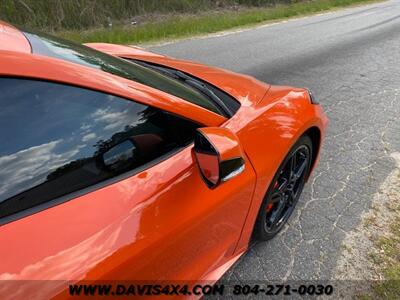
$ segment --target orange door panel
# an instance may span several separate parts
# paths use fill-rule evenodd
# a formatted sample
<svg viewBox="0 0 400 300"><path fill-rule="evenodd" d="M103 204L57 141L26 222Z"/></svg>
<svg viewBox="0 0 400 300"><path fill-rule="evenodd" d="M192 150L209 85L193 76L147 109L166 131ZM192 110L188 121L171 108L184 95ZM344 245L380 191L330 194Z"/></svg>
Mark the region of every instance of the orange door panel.
<svg viewBox="0 0 400 300"><path fill-rule="evenodd" d="M8 247L0 247L0 279L59 280L86 280L99 279L122 280L196 280L206 277L207 273L217 268L231 259L242 229L252 196L255 182L255 174L248 161L245 172L211 191L201 179L192 151L193 146L189 146L173 156L148 169L121 181L61 204L2 226L0 244ZM46 291L48 296L58 294L66 285L54 285ZM23 294L29 291L29 285L25 285L24 290ZM4 291L9 295L14 290Z"/></svg>

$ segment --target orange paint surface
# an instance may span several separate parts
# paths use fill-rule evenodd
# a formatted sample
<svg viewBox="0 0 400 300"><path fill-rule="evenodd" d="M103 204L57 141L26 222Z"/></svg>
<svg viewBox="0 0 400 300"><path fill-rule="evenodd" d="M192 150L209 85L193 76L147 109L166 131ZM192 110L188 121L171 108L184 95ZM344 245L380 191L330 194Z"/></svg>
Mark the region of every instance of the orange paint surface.
<svg viewBox="0 0 400 300"><path fill-rule="evenodd" d="M196 282L217 280L247 249L259 207L272 178L290 148L302 134L311 128L318 129L322 138L328 121L320 106L311 104L306 89L271 86L250 77L198 64L152 54L143 50L124 46L101 44L88 45L114 55L140 59L176 68L201 78L219 87L239 100L242 106L233 117L228 119L178 98L149 87L97 70L75 64L31 54L17 32L4 35L4 23L0 23L0 45L14 43L12 49L0 46L0 76L27 77L66 83L110 93L166 110L209 127L226 127L239 138L241 145L239 155L244 158L246 167L242 173L214 189L209 189L201 178L193 152L193 144L165 160L135 175L45 210L16 220L0 227L0 280L60 280L40 287L42 297L65 296L66 281L77 282L83 280L155 280ZM38 286L27 283L10 281L0 292L0 298L25 295L30 297L38 291ZM208 134L218 139L212 128L203 128ZM237 149L233 138L232 144L226 143L227 148Z"/></svg>

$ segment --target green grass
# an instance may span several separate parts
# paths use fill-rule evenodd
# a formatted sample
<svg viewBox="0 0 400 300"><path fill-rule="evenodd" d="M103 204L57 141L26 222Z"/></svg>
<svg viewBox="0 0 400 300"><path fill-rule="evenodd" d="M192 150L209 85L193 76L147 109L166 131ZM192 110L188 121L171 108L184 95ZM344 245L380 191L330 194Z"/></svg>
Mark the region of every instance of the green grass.
<svg viewBox="0 0 400 300"><path fill-rule="evenodd" d="M278 5L271 8L244 8L237 11L228 10L216 13L203 13L199 16L186 14L168 17L164 20L130 27L124 26L115 26L111 29L103 28L79 31L61 31L55 33L65 38L79 42L103 42L125 44L151 42L163 40L168 40L217 32L229 29L243 27L261 23L273 21L325 11L339 7L343 7L351 5L369 2L375 2L370 0L315 0L308 2L302 2L286 5Z"/></svg>
<svg viewBox="0 0 400 300"><path fill-rule="evenodd" d="M361 295L357 297L360 299L380 299L395 300L400 299L400 216L397 216L390 227L390 238L384 237L379 238L375 243L376 247L380 250L379 253L374 252L369 256L376 265L380 266L380 270L384 276L384 280L373 283L371 293L373 294L367 295ZM396 207L396 212L400 215L400 207Z"/></svg>
<svg viewBox="0 0 400 300"><path fill-rule="evenodd" d="M273 6L278 3L289 3L309 0L0 0L0 19L5 20L14 24L46 30L67 30L86 29L92 27L104 26L110 21L114 21L128 20L133 17L147 15L156 13L157 14L195 13L203 11L211 11L217 9L239 6L247 6L260 7Z"/></svg>
<svg viewBox="0 0 400 300"><path fill-rule="evenodd" d="M391 234L390 238L383 237L378 240L377 244L378 248L383 250L382 256L383 264L383 273L386 280L373 286L373 291L383 299L394 300L400 299L400 216L395 219L390 228ZM400 206L398 211L400 214Z"/></svg>

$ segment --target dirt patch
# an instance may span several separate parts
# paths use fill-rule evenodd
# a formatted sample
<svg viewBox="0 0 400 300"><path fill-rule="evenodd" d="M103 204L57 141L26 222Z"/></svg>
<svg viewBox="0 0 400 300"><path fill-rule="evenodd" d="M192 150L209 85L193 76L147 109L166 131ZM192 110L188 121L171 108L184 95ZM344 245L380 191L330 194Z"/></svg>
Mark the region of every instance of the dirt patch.
<svg viewBox="0 0 400 300"><path fill-rule="evenodd" d="M341 280L340 296L341 299L354 299L354 296L365 295L371 293L372 285L385 279L383 271L385 267L385 259L382 258L385 253L384 247L380 247L378 241L386 238L389 240L393 238L393 233L390 229L393 222L399 218L400 196L400 153L395 153L391 155L396 162L397 167L382 184L379 190L374 196L370 210L362 215L362 221L358 227L347 235L342 244L343 250L338 260L335 272L334 279Z"/></svg>

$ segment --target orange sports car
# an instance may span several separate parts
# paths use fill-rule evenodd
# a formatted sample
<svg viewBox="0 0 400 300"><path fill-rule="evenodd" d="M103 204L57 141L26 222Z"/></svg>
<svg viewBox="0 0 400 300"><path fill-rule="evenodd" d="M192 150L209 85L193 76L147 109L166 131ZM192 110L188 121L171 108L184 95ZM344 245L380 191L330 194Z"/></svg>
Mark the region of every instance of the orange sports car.
<svg viewBox="0 0 400 300"><path fill-rule="evenodd" d="M321 145L328 119L308 89L269 85L251 77L216 68L151 53L136 47L99 43L80 45L45 34L19 29L0 21L0 216L0 292L5 296L37 295L48 297L63 295L67 288L64 282L125 281L153 281L215 282L246 250L252 240L268 240L280 231L293 211L305 184L318 160Z"/></svg>

